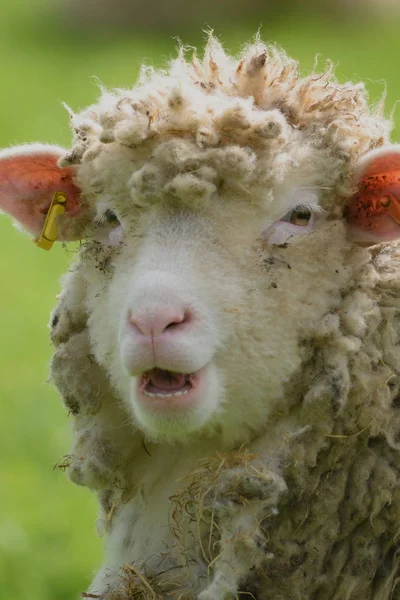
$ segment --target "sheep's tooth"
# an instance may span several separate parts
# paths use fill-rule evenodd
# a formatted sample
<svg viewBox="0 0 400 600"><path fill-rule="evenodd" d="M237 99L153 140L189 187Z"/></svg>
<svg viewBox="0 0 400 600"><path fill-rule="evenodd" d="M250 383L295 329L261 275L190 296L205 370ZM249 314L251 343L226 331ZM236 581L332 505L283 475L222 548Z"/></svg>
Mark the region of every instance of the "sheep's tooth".
<svg viewBox="0 0 400 600"><path fill-rule="evenodd" d="M152 393L145 390L143 390L143 393L148 396L151 397L164 398L168 398L186 395L189 393L189 390L183 390L168 394L164 393Z"/></svg>

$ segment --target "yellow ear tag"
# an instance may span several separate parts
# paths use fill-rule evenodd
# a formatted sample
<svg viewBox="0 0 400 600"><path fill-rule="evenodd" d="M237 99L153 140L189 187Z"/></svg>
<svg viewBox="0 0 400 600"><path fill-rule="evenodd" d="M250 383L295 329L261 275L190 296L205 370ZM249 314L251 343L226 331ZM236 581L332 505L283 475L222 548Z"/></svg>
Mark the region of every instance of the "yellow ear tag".
<svg viewBox="0 0 400 600"><path fill-rule="evenodd" d="M50 250L57 239L58 234L57 229L56 217L65 213L66 211L67 194L64 192L56 192L53 196L53 198L45 219L44 225L39 237L35 242L38 247L46 250Z"/></svg>

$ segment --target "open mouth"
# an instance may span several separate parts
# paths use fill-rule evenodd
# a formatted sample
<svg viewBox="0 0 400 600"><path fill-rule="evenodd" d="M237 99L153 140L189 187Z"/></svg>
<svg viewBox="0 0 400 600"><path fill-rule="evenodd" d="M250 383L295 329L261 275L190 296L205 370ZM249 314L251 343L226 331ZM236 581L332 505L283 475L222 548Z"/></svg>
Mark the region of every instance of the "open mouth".
<svg viewBox="0 0 400 600"><path fill-rule="evenodd" d="M208 417L207 404L210 391L210 367L206 365L196 371L189 373L181 373L157 367L142 373L140 376L131 379L135 389L131 389L131 399L137 418L148 427L165 430L166 423L170 423L174 431L178 422L186 428L195 429ZM156 419L155 423L150 419Z"/></svg>
<svg viewBox="0 0 400 600"><path fill-rule="evenodd" d="M197 379L197 374L187 374L174 372L157 368L155 368L142 374L139 383L139 389L145 396L154 397L161 397L165 399L169 397L174 398L188 395L196 387Z"/></svg>

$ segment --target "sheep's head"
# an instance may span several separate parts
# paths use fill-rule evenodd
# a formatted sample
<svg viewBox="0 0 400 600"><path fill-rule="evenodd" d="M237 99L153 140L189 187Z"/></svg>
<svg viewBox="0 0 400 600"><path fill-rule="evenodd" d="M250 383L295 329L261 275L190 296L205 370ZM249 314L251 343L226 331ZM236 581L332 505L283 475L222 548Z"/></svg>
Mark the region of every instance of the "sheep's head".
<svg viewBox="0 0 400 600"><path fill-rule="evenodd" d="M58 218L59 239L82 239L79 268L85 282L85 308L94 356L109 376L112 386L141 429L150 436L172 438L215 431L237 440L263 425L272 414L288 408L283 399L286 382L298 376L311 353L307 342L318 323L327 318L326 336L344 290L352 280L351 264L366 260L356 241L379 243L399 236L398 180L399 148L386 146L389 123L369 110L362 86L336 84L330 71L300 79L296 65L281 52L257 42L237 61L225 55L215 40L211 39L202 62L179 55L166 74L145 69L136 88L103 95L98 104L71 118L76 139L69 153L52 147L29 146L9 150L0 155L0 195L2 206L33 234L39 234L54 191L67 192L66 214Z"/></svg>

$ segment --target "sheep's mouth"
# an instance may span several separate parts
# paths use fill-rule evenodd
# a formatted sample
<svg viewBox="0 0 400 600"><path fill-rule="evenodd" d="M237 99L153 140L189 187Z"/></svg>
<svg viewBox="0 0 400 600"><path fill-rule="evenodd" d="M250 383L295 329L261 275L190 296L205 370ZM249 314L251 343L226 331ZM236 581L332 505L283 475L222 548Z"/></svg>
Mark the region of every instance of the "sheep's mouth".
<svg viewBox="0 0 400 600"><path fill-rule="evenodd" d="M176 397L188 395L194 388L196 384L196 374L190 374L180 373L156 368L155 368L142 374L139 384L140 391L145 395L151 397Z"/></svg>

